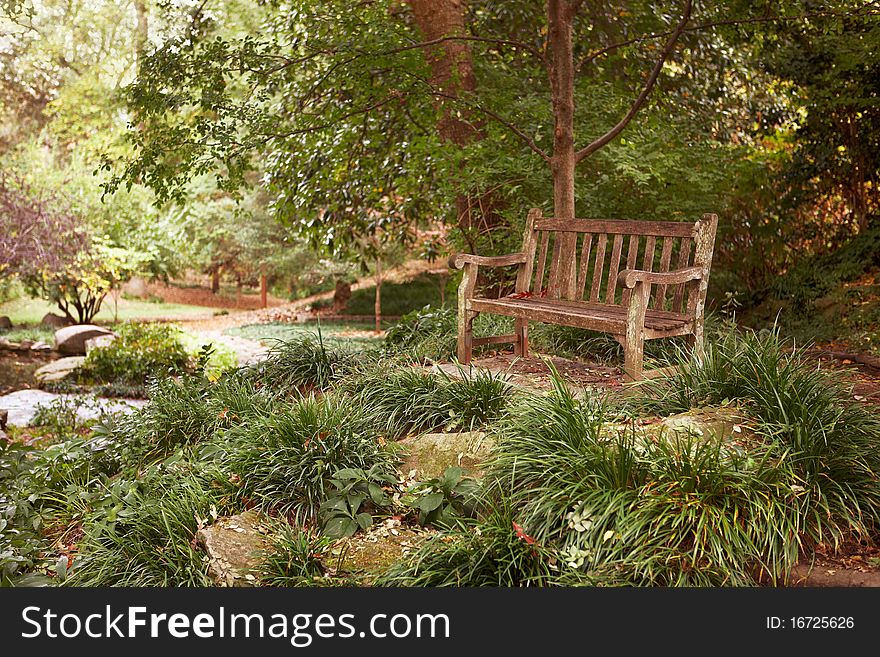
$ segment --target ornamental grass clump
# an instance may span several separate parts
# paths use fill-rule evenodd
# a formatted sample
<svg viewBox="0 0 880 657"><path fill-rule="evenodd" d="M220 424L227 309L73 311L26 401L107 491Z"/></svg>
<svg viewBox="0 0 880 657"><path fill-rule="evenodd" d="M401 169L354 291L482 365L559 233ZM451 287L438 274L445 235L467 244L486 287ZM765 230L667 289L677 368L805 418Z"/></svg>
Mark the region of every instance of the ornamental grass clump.
<svg viewBox="0 0 880 657"><path fill-rule="evenodd" d="M373 417L349 398L340 394L317 395L312 394L270 415L258 417L230 432L217 457L217 462L240 478L239 499L257 503L261 507L289 515L298 524L316 522L319 506L327 497L330 478L340 469L349 468L368 470L375 467L384 469L388 475L393 474L395 459L392 452L388 450Z"/></svg>
<svg viewBox="0 0 880 657"><path fill-rule="evenodd" d="M217 515L232 510L226 504L229 498L222 490L212 485L212 478L193 470L186 462L175 459L173 463L155 465L137 480L119 480L107 491L108 503L101 505L83 524L83 535L77 546L77 555L64 582L76 586L125 586L138 587L171 586L211 586L206 556L195 547L195 535L201 526Z"/></svg>
<svg viewBox="0 0 880 657"><path fill-rule="evenodd" d="M120 446L128 446L131 458L139 462L160 460L180 447L206 441L239 424L274 413L286 401L281 394L256 382L243 369L222 375L216 382L198 374L178 379L168 378L154 380L149 388L150 403L137 412L97 427L100 432L106 434Z"/></svg>
<svg viewBox="0 0 880 657"><path fill-rule="evenodd" d="M813 541L836 544L851 536L868 539L880 525L880 409L875 405L855 401L850 384L840 374L818 368L803 349L788 348L776 333L758 334L750 332L743 334L733 334L708 348L702 362L680 354L677 374L647 382L643 408L660 413L680 412L696 406L735 403L743 409L770 451L797 478L798 498L804 533Z"/></svg>
<svg viewBox="0 0 880 657"><path fill-rule="evenodd" d="M463 521L451 529L431 535L412 556L392 566L375 584L382 586L440 587L502 587L576 585L593 585L598 582L582 571L573 569L560 570L557 550L539 543L523 532L516 522L516 511L500 496L498 502L489 507L488 515L479 521Z"/></svg>
<svg viewBox="0 0 880 657"><path fill-rule="evenodd" d="M358 396L359 403L373 415L377 424L388 438L402 438L409 434L432 430L467 431L482 428L497 420L503 413L512 395L512 388L504 376L485 370L461 371L462 378L453 378L442 371L436 374L414 367L404 367L390 371L368 370L344 386L347 391Z"/></svg>
<svg viewBox="0 0 880 657"><path fill-rule="evenodd" d="M319 331L316 335L278 343L272 347L266 360L249 368L249 374L264 385L280 391L295 391L325 390L351 372L363 360L369 357L344 346L332 346L325 343Z"/></svg>

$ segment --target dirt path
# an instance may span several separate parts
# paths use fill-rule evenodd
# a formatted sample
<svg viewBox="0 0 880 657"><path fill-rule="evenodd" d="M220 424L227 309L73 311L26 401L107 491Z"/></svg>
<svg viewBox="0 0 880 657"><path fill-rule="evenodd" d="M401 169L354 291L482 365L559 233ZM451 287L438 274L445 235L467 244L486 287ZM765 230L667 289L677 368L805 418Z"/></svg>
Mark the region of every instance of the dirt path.
<svg viewBox="0 0 880 657"><path fill-rule="evenodd" d="M241 365L253 363L266 357L268 349L258 341L236 336L225 335L224 330L246 325L276 322L302 322L316 315L308 310L314 302L333 299L334 291L328 291L291 302L280 302L270 308L232 311L227 314L197 319L180 319L174 321L207 341L222 343L235 351ZM384 283L397 283L409 280L424 272L444 270L446 268L421 260L410 260L388 271L383 279ZM373 286L376 280L370 276L361 278L350 287L353 291ZM209 295L210 290L202 290ZM210 296L204 299L210 302Z"/></svg>
<svg viewBox="0 0 880 657"><path fill-rule="evenodd" d="M263 309L240 311L230 311L229 314L199 319L181 319L176 322L193 331L224 331L225 329L247 325L274 322L298 322L315 315L307 309L314 302L333 299L334 291L328 291L290 302L282 303L274 307ZM389 270L383 278L383 283L399 283L409 280L424 272L446 271L446 267L420 260L410 260L397 267ZM360 279L351 286L352 291L374 286L375 280L371 275Z"/></svg>

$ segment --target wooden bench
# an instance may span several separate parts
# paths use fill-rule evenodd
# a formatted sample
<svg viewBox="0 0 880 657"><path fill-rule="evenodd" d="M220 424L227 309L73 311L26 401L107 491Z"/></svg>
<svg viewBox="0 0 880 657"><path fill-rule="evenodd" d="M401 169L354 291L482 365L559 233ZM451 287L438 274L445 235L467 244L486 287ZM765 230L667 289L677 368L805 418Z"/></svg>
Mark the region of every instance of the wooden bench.
<svg viewBox="0 0 880 657"><path fill-rule="evenodd" d="M532 209L528 216L521 253L495 257L460 254L450 257L450 266L464 270L458 293L458 361L470 364L474 345L513 343L516 355L528 356L528 321L565 325L609 333L623 345L625 356L624 373L632 380L643 378L643 348L645 340L686 335L698 355L702 355L705 302L718 218L710 213L695 222L596 220L542 218L540 210ZM518 266L515 293L497 299L474 296L479 266ZM479 312L515 317L514 335L473 338L472 325Z"/></svg>

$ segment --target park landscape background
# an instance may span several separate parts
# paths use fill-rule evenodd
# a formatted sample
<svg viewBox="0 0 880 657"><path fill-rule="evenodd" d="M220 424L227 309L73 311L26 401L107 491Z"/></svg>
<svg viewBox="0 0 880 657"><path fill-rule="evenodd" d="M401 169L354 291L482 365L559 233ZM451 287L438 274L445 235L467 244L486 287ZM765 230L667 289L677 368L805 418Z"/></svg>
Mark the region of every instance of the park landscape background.
<svg viewBox="0 0 880 657"><path fill-rule="evenodd" d="M880 500L880 210L880 6L873 2L406 2L74 2L3 0L0 4L0 318L0 395L45 394L23 422L9 424L0 454L0 580L3 584L328 586L333 585L769 585L878 583ZM444 264L450 253L506 254L519 250L526 213L535 206L549 216L694 220L709 211L721 217L710 279L707 357L698 362L674 340L648 343L649 367L676 366L676 372L627 386L620 376L621 348L607 336L553 325L532 326L532 359L484 348L472 371L454 364L457 274ZM59 357L48 311L61 323L99 324L117 337L95 348L60 380L38 382L33 372ZM496 295L512 291L512 272L488 270L480 286ZM510 333L503 318L482 315L475 326L480 334ZM110 397L137 405L121 412Z"/></svg>

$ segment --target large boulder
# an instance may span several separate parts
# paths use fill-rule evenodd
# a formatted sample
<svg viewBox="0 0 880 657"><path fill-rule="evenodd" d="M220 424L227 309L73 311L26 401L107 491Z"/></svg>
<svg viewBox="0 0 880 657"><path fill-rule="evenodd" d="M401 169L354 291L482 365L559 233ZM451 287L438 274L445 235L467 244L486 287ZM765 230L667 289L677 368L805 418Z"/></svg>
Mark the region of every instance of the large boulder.
<svg viewBox="0 0 880 657"><path fill-rule="evenodd" d="M84 362L86 356L71 356L55 360L41 367L34 372L34 377L38 384L42 384L59 381L65 378Z"/></svg>
<svg viewBox="0 0 880 657"><path fill-rule="evenodd" d="M261 523L261 518L256 512L247 511L239 515L218 518L212 525L200 529L196 535L196 543L203 547L209 558L209 573L219 586L248 587L258 585L255 573L268 546L267 537Z"/></svg>
<svg viewBox="0 0 880 657"><path fill-rule="evenodd" d="M483 431L451 433L429 433L404 439L398 442L406 447L406 457L400 469L405 475L418 480L423 480L438 477L449 467L458 466L464 469L468 475L479 477L483 474L482 465L487 460L494 445L494 440Z"/></svg>
<svg viewBox="0 0 880 657"><path fill-rule="evenodd" d="M59 329L55 333L55 349L61 353L73 355L86 355L86 341L92 338L103 336L114 335L112 331L96 325L86 324L84 325L75 325Z"/></svg>
<svg viewBox="0 0 880 657"><path fill-rule="evenodd" d="M13 324L8 316L0 316L0 330L8 330L13 328Z"/></svg>
<svg viewBox="0 0 880 657"><path fill-rule="evenodd" d="M53 329L61 328L73 325L75 323L68 318L50 312L44 315L41 321L41 326L45 328L55 328Z"/></svg>

